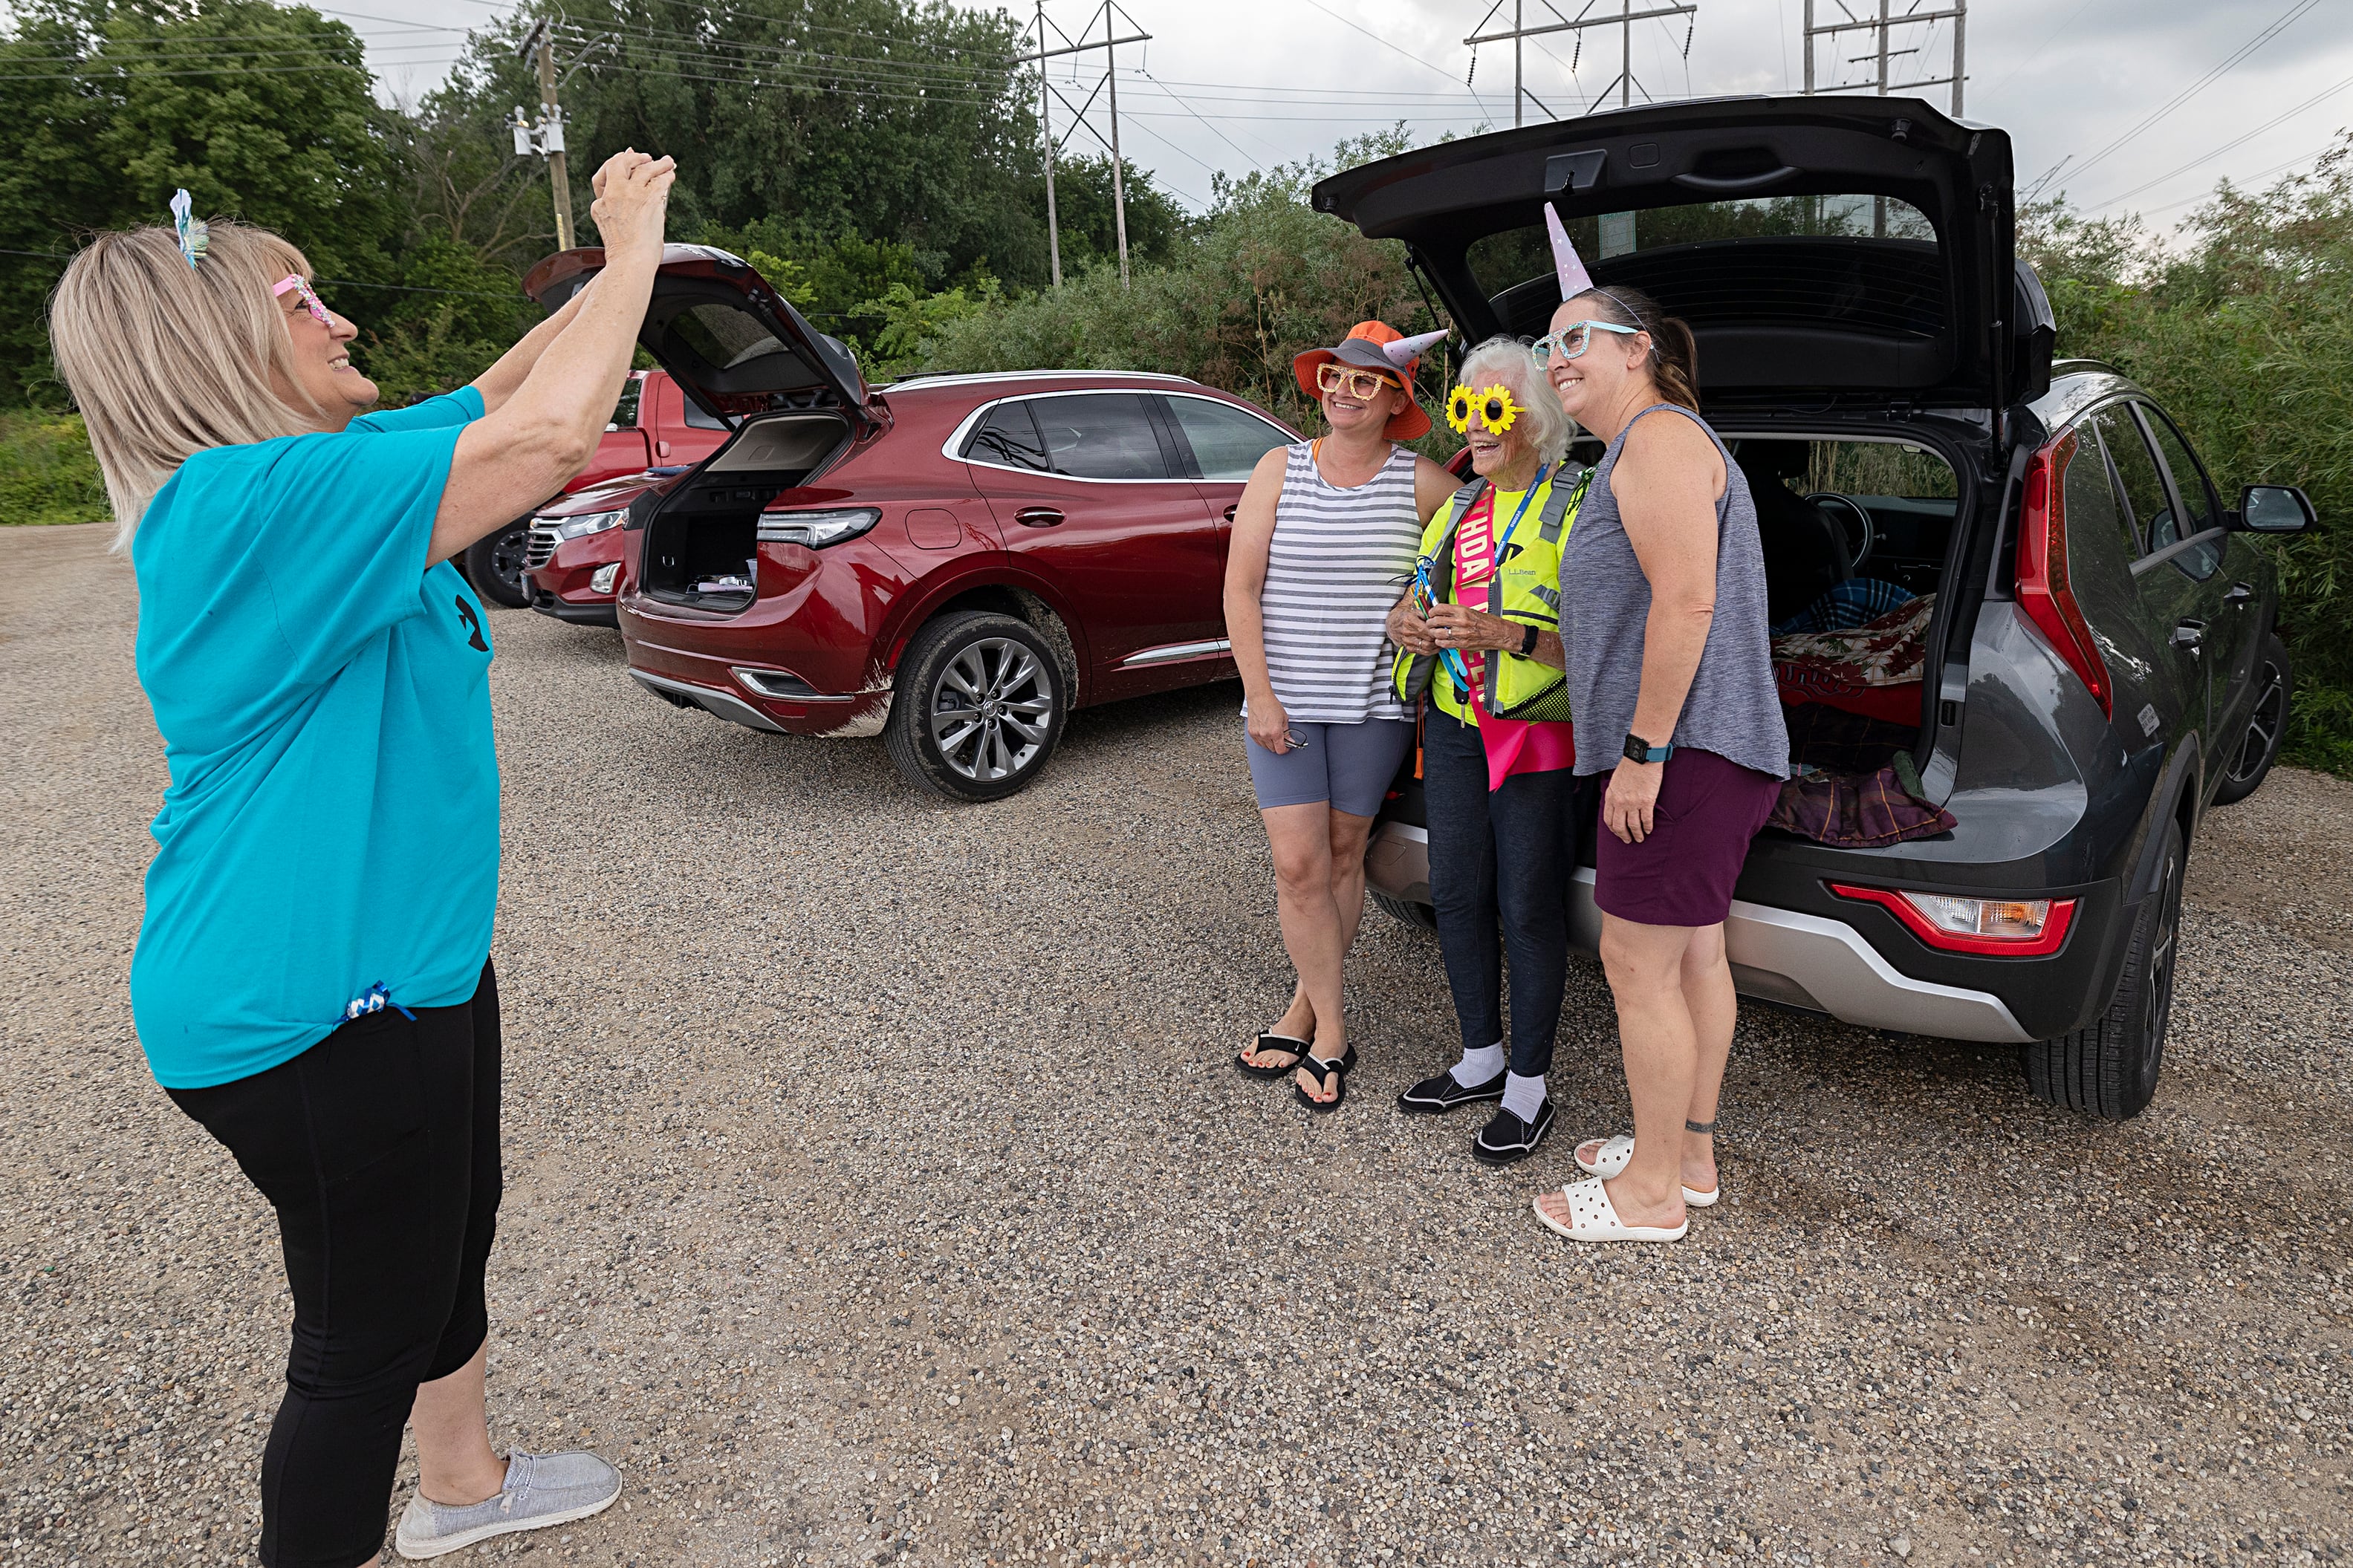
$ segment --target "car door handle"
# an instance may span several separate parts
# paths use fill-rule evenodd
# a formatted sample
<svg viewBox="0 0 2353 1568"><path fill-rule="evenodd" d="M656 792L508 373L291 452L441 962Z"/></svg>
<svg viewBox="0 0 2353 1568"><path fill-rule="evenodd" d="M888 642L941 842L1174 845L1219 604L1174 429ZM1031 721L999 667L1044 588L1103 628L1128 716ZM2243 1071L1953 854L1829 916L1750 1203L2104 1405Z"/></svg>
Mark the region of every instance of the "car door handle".
<svg viewBox="0 0 2353 1568"><path fill-rule="evenodd" d="M2224 605L2242 607L2254 598L2254 590L2253 585L2243 581L2234 584L2223 596Z"/></svg>
<svg viewBox="0 0 2353 1568"><path fill-rule="evenodd" d="M1223 510L1222 516L1225 521L1231 524L1235 520L1239 503L1227 505Z"/></svg>
<svg viewBox="0 0 2353 1568"><path fill-rule="evenodd" d="M2202 649L2206 622L2193 619L2186 619L2178 623L2170 637L2171 646L2197 654Z"/></svg>
<svg viewBox="0 0 2353 1568"><path fill-rule="evenodd" d="M1050 507L1039 506L1021 509L1016 513L1014 521L1018 524L1029 527L1049 527L1058 525L1065 521L1065 515L1061 510Z"/></svg>

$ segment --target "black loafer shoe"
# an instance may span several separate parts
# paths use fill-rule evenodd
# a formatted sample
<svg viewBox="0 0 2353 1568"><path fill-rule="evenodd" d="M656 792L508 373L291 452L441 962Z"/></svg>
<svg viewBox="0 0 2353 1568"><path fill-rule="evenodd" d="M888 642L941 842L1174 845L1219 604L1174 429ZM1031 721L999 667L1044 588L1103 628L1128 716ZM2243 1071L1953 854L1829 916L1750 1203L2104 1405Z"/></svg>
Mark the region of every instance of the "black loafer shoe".
<svg viewBox="0 0 2353 1568"><path fill-rule="evenodd" d="M1501 1166L1517 1163L1533 1153L1554 1121L1554 1107L1548 1096L1531 1122L1506 1110L1500 1110L1474 1139L1472 1150L1474 1157L1483 1163Z"/></svg>
<svg viewBox="0 0 2353 1568"><path fill-rule="evenodd" d="M1506 1073L1501 1073L1481 1084L1464 1087L1448 1071L1423 1080L1398 1095L1397 1104L1401 1112L1410 1115L1441 1115L1467 1104L1501 1099L1504 1091Z"/></svg>

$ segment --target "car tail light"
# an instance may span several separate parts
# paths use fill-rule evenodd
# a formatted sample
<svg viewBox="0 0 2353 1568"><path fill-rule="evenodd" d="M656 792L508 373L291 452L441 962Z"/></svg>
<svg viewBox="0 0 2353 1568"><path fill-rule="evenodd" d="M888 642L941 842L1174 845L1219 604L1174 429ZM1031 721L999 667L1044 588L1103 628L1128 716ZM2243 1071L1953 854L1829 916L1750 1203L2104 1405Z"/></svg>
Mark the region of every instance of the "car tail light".
<svg viewBox="0 0 2353 1568"><path fill-rule="evenodd" d="M772 511L763 513L757 522L757 540L763 543L793 543L815 550L867 532L880 521L880 510L872 508L837 509Z"/></svg>
<svg viewBox="0 0 2353 1568"><path fill-rule="evenodd" d="M1912 890L1832 884L1830 890L1841 898L1874 903L1890 910L1904 925L1927 945L1944 951L1982 955L2040 956L2055 952L2063 943L2076 904L2075 899L1987 899Z"/></svg>
<svg viewBox="0 0 2353 1568"><path fill-rule="evenodd" d="M2113 715L2113 694L2111 679L2069 582L2063 479L2067 463L2079 447L2076 437L2071 431L2031 457L2025 476L2016 570L2017 599L2021 608L2067 665L2080 677L2105 712Z"/></svg>

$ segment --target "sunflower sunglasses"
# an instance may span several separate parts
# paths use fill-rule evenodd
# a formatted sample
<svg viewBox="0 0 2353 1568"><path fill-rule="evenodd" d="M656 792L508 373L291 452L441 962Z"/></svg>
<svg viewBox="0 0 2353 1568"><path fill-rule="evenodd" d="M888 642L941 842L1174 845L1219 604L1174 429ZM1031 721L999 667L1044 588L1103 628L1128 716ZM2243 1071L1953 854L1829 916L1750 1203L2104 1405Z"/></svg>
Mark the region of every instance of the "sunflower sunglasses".
<svg viewBox="0 0 2353 1568"><path fill-rule="evenodd" d="M1508 386L1496 383L1478 391L1459 383L1451 392L1445 411L1450 426L1459 434L1467 434L1474 418L1489 431L1499 435L1510 431L1522 411Z"/></svg>
<svg viewBox="0 0 2353 1568"><path fill-rule="evenodd" d="M1567 361L1581 357L1590 346L1592 332L1597 330L1621 335L1635 335L1645 329L1595 320L1587 320L1572 323L1559 331L1536 339L1530 350L1539 363L1548 363L1556 354Z"/></svg>

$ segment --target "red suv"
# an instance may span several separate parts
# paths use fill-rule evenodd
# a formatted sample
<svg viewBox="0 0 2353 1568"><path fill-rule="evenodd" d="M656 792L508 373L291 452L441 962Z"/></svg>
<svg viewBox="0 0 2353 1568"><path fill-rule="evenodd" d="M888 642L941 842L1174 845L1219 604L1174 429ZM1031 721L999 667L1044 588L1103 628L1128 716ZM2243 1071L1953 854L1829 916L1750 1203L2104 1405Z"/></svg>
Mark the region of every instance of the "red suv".
<svg viewBox="0 0 2353 1568"><path fill-rule="evenodd" d="M517 607L527 605L571 618L612 624L609 590L597 598L584 591L589 573L575 574L579 583L533 582L531 573L548 560L537 524L555 514L574 521L596 509L580 504L585 492L617 478L640 476L651 466L688 466L710 455L726 439L727 426L719 418L683 397L671 377L659 370L633 373L626 382L613 417L590 464L543 509L478 542L463 553L462 567L479 592L498 603ZM595 614L567 615L562 606L586 608L595 597Z"/></svg>
<svg viewBox="0 0 2353 1568"><path fill-rule="evenodd" d="M657 695L765 731L881 737L906 776L954 799L990 800L1019 790L1044 766L1072 708L1231 677L1220 594L1231 510L1257 458L1299 437L1247 403L1180 376L1066 371L920 378L870 391L846 346L817 331L745 262L708 247L670 246L639 340L691 399L729 424L725 445L688 472L657 479L618 527L624 555L617 610L633 678ZM543 260L525 283L541 304L557 308L602 267L602 251L584 248Z"/></svg>

